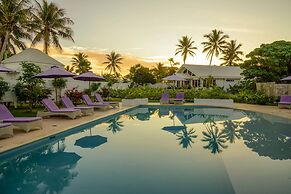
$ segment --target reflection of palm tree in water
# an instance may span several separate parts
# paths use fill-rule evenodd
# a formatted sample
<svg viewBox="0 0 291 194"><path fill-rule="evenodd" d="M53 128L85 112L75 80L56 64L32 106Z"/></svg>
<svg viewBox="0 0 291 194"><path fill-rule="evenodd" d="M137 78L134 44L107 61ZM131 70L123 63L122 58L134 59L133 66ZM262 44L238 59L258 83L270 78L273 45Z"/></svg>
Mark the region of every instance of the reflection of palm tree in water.
<svg viewBox="0 0 291 194"><path fill-rule="evenodd" d="M224 127L223 131L226 135L227 140L231 143L235 143L236 138L237 139L240 139L241 138L239 126L238 122L233 121L229 120L228 120L223 123Z"/></svg>
<svg viewBox="0 0 291 194"><path fill-rule="evenodd" d="M202 132L204 137L203 137L202 141L207 142L208 142L208 145L202 146L206 149L208 149L212 151L210 152L214 154L222 152L222 150L227 148L227 145L225 145L227 138L226 134L222 131L218 131L220 130L214 125L210 124L206 126L207 131L204 131Z"/></svg>
<svg viewBox="0 0 291 194"><path fill-rule="evenodd" d="M120 132L124 126L122 123L124 122L120 121L119 122L120 117L115 117L115 118L108 121L109 124L107 128L108 131L112 131L113 134L117 133L115 132Z"/></svg>
<svg viewBox="0 0 291 194"><path fill-rule="evenodd" d="M133 115L127 115L129 121L130 120L135 120L135 116Z"/></svg>
<svg viewBox="0 0 291 194"><path fill-rule="evenodd" d="M187 130L186 126L185 129L184 129L180 132L175 135L179 138L177 140L181 141L179 143L180 146L181 144L182 148L186 148L186 149L190 146L191 148L191 144L195 143L194 142L193 139L198 137L195 134L196 131L193 129Z"/></svg>

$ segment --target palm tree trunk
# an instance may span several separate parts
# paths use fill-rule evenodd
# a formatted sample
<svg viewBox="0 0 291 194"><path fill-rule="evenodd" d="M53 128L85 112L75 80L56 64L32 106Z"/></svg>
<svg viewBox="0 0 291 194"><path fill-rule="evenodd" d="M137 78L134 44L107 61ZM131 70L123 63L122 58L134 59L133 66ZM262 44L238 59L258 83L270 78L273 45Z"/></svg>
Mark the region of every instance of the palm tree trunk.
<svg viewBox="0 0 291 194"><path fill-rule="evenodd" d="M6 50L8 44L9 36L10 32L8 31L6 31L5 34L5 38L1 49L0 56L0 61L1 63L4 57L4 53Z"/></svg>
<svg viewBox="0 0 291 194"><path fill-rule="evenodd" d="M210 59L210 63L209 65L210 67L212 62L213 56L213 54L212 54Z"/></svg>
<svg viewBox="0 0 291 194"><path fill-rule="evenodd" d="M48 45L46 39L44 42L44 53L47 54L48 54Z"/></svg>

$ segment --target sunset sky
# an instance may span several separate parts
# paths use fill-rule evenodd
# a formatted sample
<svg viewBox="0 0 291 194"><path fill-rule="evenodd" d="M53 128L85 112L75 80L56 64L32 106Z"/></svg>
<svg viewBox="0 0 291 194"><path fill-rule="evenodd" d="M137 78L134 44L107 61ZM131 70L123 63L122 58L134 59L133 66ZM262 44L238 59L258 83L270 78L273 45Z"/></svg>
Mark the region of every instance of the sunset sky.
<svg viewBox="0 0 291 194"><path fill-rule="evenodd" d="M229 35L231 39L234 39L243 44L242 50L246 54L263 43L269 43L280 39L291 40L291 13L290 9L291 5L291 0L285 0L205 0L201 1L197 0L81 0L52 0L58 5L66 10L68 15L75 23L73 27L75 43L63 41L64 50L62 54L57 53L53 51L50 54L66 64L68 64L73 53L80 51L84 52L88 54L93 65L95 73L100 73L105 67L101 64L104 60L104 54L113 50L122 54L126 59L123 66L123 74L135 63L141 63L147 66L151 66L158 61L165 61L170 57L174 57L177 42L180 37L184 35L190 36L195 42L195 46L198 47L197 54L194 58L189 57L186 63L193 64L209 64L202 52L201 42L204 41L203 35L216 28L223 31ZM177 55L175 59L181 63L181 58ZM219 61L216 59L213 64L219 65Z"/></svg>

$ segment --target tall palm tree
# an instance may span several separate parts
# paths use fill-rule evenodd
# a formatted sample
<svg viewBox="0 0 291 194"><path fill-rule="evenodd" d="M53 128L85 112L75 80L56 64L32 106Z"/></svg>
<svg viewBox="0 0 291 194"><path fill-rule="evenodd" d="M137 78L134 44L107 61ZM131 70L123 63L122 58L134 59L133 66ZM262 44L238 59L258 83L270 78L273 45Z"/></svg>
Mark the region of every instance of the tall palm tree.
<svg viewBox="0 0 291 194"><path fill-rule="evenodd" d="M72 66L73 66L76 73L80 74L85 73L91 70L92 69L91 64L92 63L88 60L88 56L85 54L81 52L80 52L76 54L74 54L74 56L71 61L72 62Z"/></svg>
<svg viewBox="0 0 291 194"><path fill-rule="evenodd" d="M226 44L226 39L230 37L227 35L222 31L214 29L211 33L204 35L205 38L207 38L207 41L201 43L205 46L204 47L203 52L207 52L207 58L210 58L210 64L208 65L211 65L213 58L214 54L217 58L221 52L223 52L224 49Z"/></svg>
<svg viewBox="0 0 291 194"><path fill-rule="evenodd" d="M109 54L106 54L106 60L108 61L103 62L103 64L107 64L106 68L104 69L110 72L108 73L111 74L113 73L116 77L119 77L119 72L121 71L121 67L118 65L123 63L122 62L123 59L120 54L117 53L113 51Z"/></svg>
<svg viewBox="0 0 291 194"><path fill-rule="evenodd" d="M240 57L240 55L243 55L243 53L240 49L242 45L243 44L238 44L237 45L236 40L232 40L229 42L227 42L225 49L223 51L223 57L221 58L220 59L224 61L221 65L230 66L236 66L240 65L237 63L243 61Z"/></svg>
<svg viewBox="0 0 291 194"><path fill-rule="evenodd" d="M161 81L164 76L165 78L166 72L166 68L163 63L159 63L161 62L157 63L156 65L152 70L153 73L157 81L159 82Z"/></svg>
<svg viewBox="0 0 291 194"><path fill-rule="evenodd" d="M192 38L188 38L187 36L181 36L183 37L179 40L179 44L175 45L178 47L176 50L175 56L176 55L180 53L183 58L183 63L184 65L188 55L193 56L195 55L194 49L195 50L198 48L194 46L194 41L192 41Z"/></svg>
<svg viewBox="0 0 291 194"><path fill-rule="evenodd" d="M26 46L20 39L30 39L30 35L29 31L31 23L29 19L31 14L32 9L30 5L30 0L1 0L0 3L0 44L1 48L0 55L0 62L2 61L4 56L5 52L10 52L15 53L15 49L14 45L19 48L23 50Z"/></svg>
<svg viewBox="0 0 291 194"><path fill-rule="evenodd" d="M71 19L65 16L65 10L60 8L53 2L48 3L47 0L43 0L41 4L36 2L35 14L33 14L32 21L33 21L34 37L32 41L32 46L35 46L38 42L43 42L43 52L48 55L49 49L52 45L59 50L62 50L62 47L59 41L60 38L70 40L74 42L73 36L73 31L71 27L69 27L75 23Z"/></svg>

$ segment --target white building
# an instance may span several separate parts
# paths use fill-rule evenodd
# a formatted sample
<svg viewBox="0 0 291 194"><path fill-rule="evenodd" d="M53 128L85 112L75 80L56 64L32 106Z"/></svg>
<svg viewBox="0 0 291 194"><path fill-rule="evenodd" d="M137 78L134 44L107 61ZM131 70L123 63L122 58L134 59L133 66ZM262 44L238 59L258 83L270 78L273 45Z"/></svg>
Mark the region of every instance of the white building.
<svg viewBox="0 0 291 194"><path fill-rule="evenodd" d="M184 81L175 81L176 86L179 87L183 87L202 88L206 86L206 81L208 80L212 80L212 84L220 87L224 87L224 89L228 89L229 87L234 85L238 83L243 77L241 74L243 70L239 67L227 66L220 66L198 65L192 65L186 64L184 65L183 65L177 70L176 75L186 80Z"/></svg>

